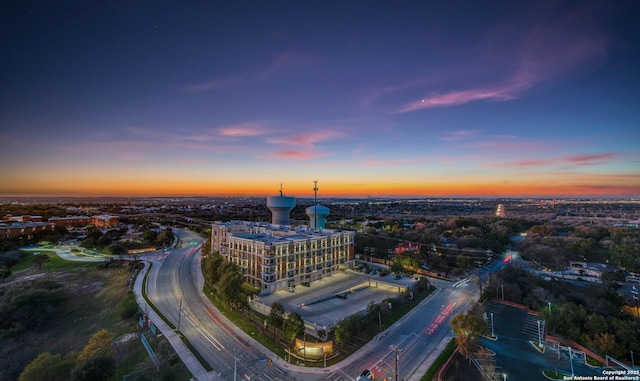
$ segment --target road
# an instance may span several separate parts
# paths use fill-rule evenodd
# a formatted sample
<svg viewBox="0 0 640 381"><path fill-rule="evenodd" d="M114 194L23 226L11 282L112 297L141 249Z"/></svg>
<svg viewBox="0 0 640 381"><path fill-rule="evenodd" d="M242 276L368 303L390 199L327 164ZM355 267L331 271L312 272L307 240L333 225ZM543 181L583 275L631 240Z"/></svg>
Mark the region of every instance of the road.
<svg viewBox="0 0 640 381"><path fill-rule="evenodd" d="M147 281L147 294L152 302L184 335L214 370L207 375L212 380L234 380L234 364L237 372L237 380L306 380L353 381L363 369L373 369L377 379L395 380L396 361L394 347L398 352L399 380L417 380L423 375L426 360L434 351L443 338L451 336L449 321L455 314L466 309L472 300L477 300L477 289L473 282L459 284L440 280L431 280L438 290L395 324L346 360L326 368L307 368L290 364L276 356L232 324L216 310L201 292L203 283L200 270L200 245L188 244L202 239L188 230L173 229L184 244L171 250L169 254L156 255L151 259L155 264ZM273 359L273 365L267 365L267 358Z"/></svg>

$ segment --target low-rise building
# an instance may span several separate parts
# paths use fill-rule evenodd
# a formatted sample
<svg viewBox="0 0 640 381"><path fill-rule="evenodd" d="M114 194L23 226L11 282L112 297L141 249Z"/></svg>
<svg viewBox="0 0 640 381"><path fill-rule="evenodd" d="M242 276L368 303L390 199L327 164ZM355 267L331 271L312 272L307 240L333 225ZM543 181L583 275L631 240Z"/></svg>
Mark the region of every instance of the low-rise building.
<svg viewBox="0 0 640 381"><path fill-rule="evenodd" d="M53 231L55 230L55 224L48 222L18 222L16 223L0 223L0 237L16 237L25 236L29 239L32 238L33 234L46 230Z"/></svg>
<svg viewBox="0 0 640 381"><path fill-rule="evenodd" d="M97 228L107 228L115 226L118 224L118 218L117 216L109 215L96 215L91 218L91 224Z"/></svg>
<svg viewBox="0 0 640 381"><path fill-rule="evenodd" d="M53 217L49 218L49 222L55 223L55 226L60 227L72 228L73 227L84 227L92 224L92 219L87 216L73 216L69 215L65 217Z"/></svg>

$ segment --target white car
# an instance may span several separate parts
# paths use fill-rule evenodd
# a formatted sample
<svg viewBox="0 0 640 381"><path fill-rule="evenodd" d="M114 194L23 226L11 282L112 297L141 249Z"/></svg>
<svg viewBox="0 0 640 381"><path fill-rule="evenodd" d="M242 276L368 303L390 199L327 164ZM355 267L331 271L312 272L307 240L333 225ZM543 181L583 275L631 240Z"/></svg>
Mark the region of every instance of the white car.
<svg viewBox="0 0 640 381"><path fill-rule="evenodd" d="M368 369L366 369L360 374L356 380L357 381L373 380L374 378L374 374Z"/></svg>

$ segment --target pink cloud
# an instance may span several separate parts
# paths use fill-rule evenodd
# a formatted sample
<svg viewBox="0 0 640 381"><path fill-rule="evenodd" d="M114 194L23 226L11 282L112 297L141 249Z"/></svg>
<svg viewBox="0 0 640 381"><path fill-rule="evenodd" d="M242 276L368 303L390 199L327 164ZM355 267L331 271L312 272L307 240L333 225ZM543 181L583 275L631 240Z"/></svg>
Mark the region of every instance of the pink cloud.
<svg viewBox="0 0 640 381"><path fill-rule="evenodd" d="M607 40L595 26L591 19L595 16L596 11L585 8L561 20L545 24L536 25L528 31L516 49L515 62L503 62L506 68L512 65L513 69L507 71L503 79L497 83L477 86L465 89L430 93L418 100L400 106L394 113L404 113L429 108L454 106L480 100L497 101L507 101L520 97L523 92L551 81L563 76L590 69L602 63L606 57Z"/></svg>
<svg viewBox="0 0 640 381"><path fill-rule="evenodd" d="M259 136L264 135L268 132L261 124L255 123L246 123L224 127L219 129L219 134L223 136L234 137L238 137Z"/></svg>
<svg viewBox="0 0 640 381"><path fill-rule="evenodd" d="M332 139L337 137L342 136L342 133L332 130L319 130L315 131L310 131L293 136L289 137L287 136L283 136L275 138L271 138L267 139L268 143L280 144L293 145L298 145L311 146L319 142Z"/></svg>
<svg viewBox="0 0 640 381"><path fill-rule="evenodd" d="M522 161L510 163L509 166L527 167L530 166L545 166L566 164L579 165L594 165L609 161L616 158L617 154L607 153L608 154L586 155L581 155L564 157L547 159L533 160Z"/></svg>
<svg viewBox="0 0 640 381"><path fill-rule="evenodd" d="M269 157L280 158L311 159L330 155L331 154L318 151L317 143L342 136L340 132L328 129L317 129L319 130L310 131L292 136L286 136L274 137L266 139L267 143L279 145L283 147ZM299 147L304 148L299 150Z"/></svg>
<svg viewBox="0 0 640 381"><path fill-rule="evenodd" d="M268 66L260 70L233 77L213 80L194 84L184 87L187 92L197 93L239 86L242 87L251 85L262 82L271 78L286 68L301 60L296 55L290 52L286 52L278 55Z"/></svg>
<svg viewBox="0 0 640 381"><path fill-rule="evenodd" d="M329 154L317 153L308 151L298 150L284 150L280 151L277 151L268 156L271 158L290 159L298 159L305 160L317 158L326 156Z"/></svg>

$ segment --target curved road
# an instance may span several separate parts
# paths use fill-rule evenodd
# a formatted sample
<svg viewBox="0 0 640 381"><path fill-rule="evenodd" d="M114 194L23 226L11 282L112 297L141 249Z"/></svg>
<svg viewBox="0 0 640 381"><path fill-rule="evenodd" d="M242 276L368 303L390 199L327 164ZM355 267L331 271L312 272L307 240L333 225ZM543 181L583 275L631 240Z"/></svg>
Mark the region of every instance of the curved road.
<svg viewBox="0 0 640 381"><path fill-rule="evenodd" d="M363 369L372 369L377 379L395 380L396 360L394 354L398 353L397 366L400 380L418 380L442 349L445 338L451 336L449 321L458 312L466 309L472 300L477 300L477 289L470 281L455 287L451 282L431 280L438 290L395 324L343 362L326 368L308 368L292 365L279 358L223 317L202 293L203 280L200 268L200 245L194 246L188 243L203 240L199 236L186 230L174 229L174 233L186 244L171 250L169 254L156 255L155 264L148 278L147 295L152 302L185 336L214 370L206 375L212 380L234 380L234 365L236 366L237 380L308 380L353 381ZM267 358L273 359L273 365L267 365Z"/></svg>

